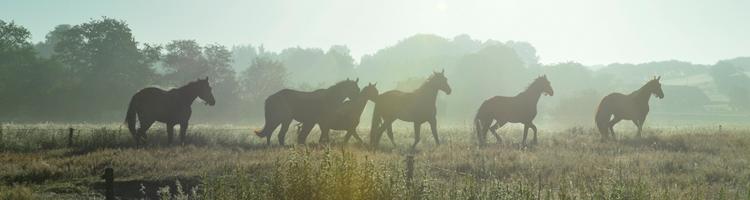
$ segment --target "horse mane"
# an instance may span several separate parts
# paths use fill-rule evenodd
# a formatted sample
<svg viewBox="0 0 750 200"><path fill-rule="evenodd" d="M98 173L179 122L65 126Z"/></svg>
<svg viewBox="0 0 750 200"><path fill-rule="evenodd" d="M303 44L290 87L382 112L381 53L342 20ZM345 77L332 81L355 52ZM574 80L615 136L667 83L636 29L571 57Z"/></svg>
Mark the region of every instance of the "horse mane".
<svg viewBox="0 0 750 200"><path fill-rule="evenodd" d="M546 77L542 76L540 76L530 83L520 94L523 94L531 91L532 88L537 88L541 86L539 85L543 83L542 79Z"/></svg>
<svg viewBox="0 0 750 200"><path fill-rule="evenodd" d="M194 80L196 81L192 81L186 84L176 88L172 88L168 91L174 91L183 90L189 88L198 84L200 80Z"/></svg>
<svg viewBox="0 0 750 200"><path fill-rule="evenodd" d="M650 86L656 82L658 82L658 79L654 78L655 79L650 80L645 84L638 89L632 92L631 94L634 94L639 93L646 90L646 88Z"/></svg>
<svg viewBox="0 0 750 200"><path fill-rule="evenodd" d="M333 89L338 87L342 87L348 82L355 82L351 80L342 80L344 81L340 81L333 85L327 88L328 90Z"/></svg>
<svg viewBox="0 0 750 200"><path fill-rule="evenodd" d="M437 75L438 74L434 73L424 81L415 91L417 91L421 90L425 88L430 84L433 82Z"/></svg>

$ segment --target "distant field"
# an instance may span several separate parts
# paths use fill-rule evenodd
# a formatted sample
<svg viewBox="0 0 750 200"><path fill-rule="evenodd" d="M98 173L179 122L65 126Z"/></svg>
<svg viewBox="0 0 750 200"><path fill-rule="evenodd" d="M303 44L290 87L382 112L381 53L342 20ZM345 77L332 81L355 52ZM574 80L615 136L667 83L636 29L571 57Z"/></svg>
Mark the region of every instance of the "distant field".
<svg viewBox="0 0 750 200"><path fill-rule="evenodd" d="M388 140L382 140L380 150L372 151L351 141L349 145L316 145L318 134L310 135L310 145L279 147L274 134L274 145L266 147L261 139L251 133L250 127L218 126L193 126L189 132L189 144L182 146L168 146L163 128L157 125L149 134L150 145L139 148L133 147L130 134L119 125L73 124L38 124L32 125L4 124L0 142L0 199L101 199L103 187L102 175L104 168L111 166L115 172L115 195L126 199L157 198L192 199L746 199L750 198L750 127L726 125L720 130L714 126L684 128L664 127L646 129L643 138L635 138L633 130L622 124L617 141L600 141L598 134L587 127L540 131L539 144L524 150L519 148L520 130L516 127L502 129L503 141L484 148L476 147L472 128L442 128L439 133L445 144L436 147L427 127L423 128L422 141L415 153L406 148L414 141L410 128L400 127L396 130L398 147L393 147ZM414 176L408 179L406 161L406 155L414 155ZM67 127L74 127L74 147L67 147ZM365 141L369 137L365 128L359 134ZM339 141L345 134L338 132L332 135ZM295 136L290 130L290 145Z"/></svg>

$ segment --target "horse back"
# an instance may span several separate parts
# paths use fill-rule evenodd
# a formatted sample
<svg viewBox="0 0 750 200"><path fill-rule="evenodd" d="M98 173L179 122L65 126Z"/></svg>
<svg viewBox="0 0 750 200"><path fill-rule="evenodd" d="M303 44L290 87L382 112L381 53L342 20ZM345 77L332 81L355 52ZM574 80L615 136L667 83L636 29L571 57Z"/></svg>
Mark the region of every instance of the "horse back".
<svg viewBox="0 0 750 200"><path fill-rule="evenodd" d="M516 97L498 96L493 97L484 101L480 107L478 114L481 117L485 118L489 117L504 121L518 123L528 122L534 119L537 113L536 106L536 102L526 102L522 99Z"/></svg>
<svg viewBox="0 0 750 200"><path fill-rule="evenodd" d="M432 102L425 102L420 99L413 93L409 93L396 90L391 90L380 95L376 98L375 105L375 112L378 112L381 116L389 118L397 118L405 121L416 122L428 120L434 118L436 114L436 105Z"/></svg>
<svg viewBox="0 0 750 200"><path fill-rule="evenodd" d="M324 93L324 90L318 90L310 92L301 91L289 89L283 89L278 92L273 94L266 99L266 106L273 110L272 112L290 112L293 119L304 123L308 123L312 122L317 123L322 114L326 113L326 111L338 107L341 102L329 102Z"/></svg>
<svg viewBox="0 0 750 200"><path fill-rule="evenodd" d="M623 119L630 120L639 118L644 115L648 112L648 106L639 106L630 96L620 93L611 93L603 98L600 104L598 109L605 109L609 110L615 115Z"/></svg>

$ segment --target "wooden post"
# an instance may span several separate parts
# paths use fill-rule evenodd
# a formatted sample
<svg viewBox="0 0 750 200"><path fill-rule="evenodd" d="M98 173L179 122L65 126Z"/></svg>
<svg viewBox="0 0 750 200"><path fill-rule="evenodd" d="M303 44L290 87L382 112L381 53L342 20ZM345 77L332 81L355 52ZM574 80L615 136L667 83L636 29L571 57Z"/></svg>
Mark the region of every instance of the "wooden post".
<svg viewBox="0 0 750 200"><path fill-rule="evenodd" d="M4 146L3 145L3 135L4 137L3 132L3 126L1 122L0 125L0 147Z"/></svg>
<svg viewBox="0 0 750 200"><path fill-rule="evenodd" d="M406 174L407 182L410 183L411 183L414 173L414 155L410 155L412 154L406 156Z"/></svg>
<svg viewBox="0 0 750 200"><path fill-rule="evenodd" d="M74 132L74 128L71 127L67 130L69 131L68 138L68 147L71 148L73 147L73 140Z"/></svg>
<svg viewBox="0 0 750 200"><path fill-rule="evenodd" d="M105 199L108 200L114 200L114 177L113 168L111 167L106 167L104 174L100 177L105 180Z"/></svg>

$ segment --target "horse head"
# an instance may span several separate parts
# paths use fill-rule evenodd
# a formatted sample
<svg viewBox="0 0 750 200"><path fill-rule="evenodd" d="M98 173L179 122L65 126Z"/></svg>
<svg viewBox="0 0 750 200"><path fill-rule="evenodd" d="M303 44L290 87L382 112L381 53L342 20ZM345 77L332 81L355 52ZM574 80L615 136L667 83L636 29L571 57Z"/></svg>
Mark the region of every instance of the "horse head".
<svg viewBox="0 0 750 200"><path fill-rule="evenodd" d="M197 82L196 88L199 99L200 98L204 101L209 105L211 106L215 105L215 101L214 97L212 93L212 89L208 81L208 77L207 77L203 79L199 79Z"/></svg>
<svg viewBox="0 0 750 200"><path fill-rule="evenodd" d="M369 83L366 87L362 88L361 95L368 100L374 100L379 94L379 92L376 87L376 82L375 84L371 83Z"/></svg>
<svg viewBox="0 0 750 200"><path fill-rule="evenodd" d="M358 85L359 77L355 80L350 80L348 77L345 81L341 81L330 88L335 89L336 93L342 95L339 97L352 99L355 97L360 94L360 89Z"/></svg>
<svg viewBox="0 0 750 200"><path fill-rule="evenodd" d="M664 95L660 82L659 82L661 77L659 76L658 76L647 83L649 91L652 95L654 95L660 99L664 99Z"/></svg>
<svg viewBox="0 0 750 200"><path fill-rule="evenodd" d="M432 76L428 80L431 85L439 90L441 90L447 94L448 95L450 95L452 91L451 87L448 83L447 79L444 74L444 69L440 72L434 72Z"/></svg>
<svg viewBox="0 0 750 200"><path fill-rule="evenodd" d="M554 91L549 80L548 80L546 75L545 75L538 77L537 81L541 81L542 91L545 95L549 96L553 96L554 95Z"/></svg>

